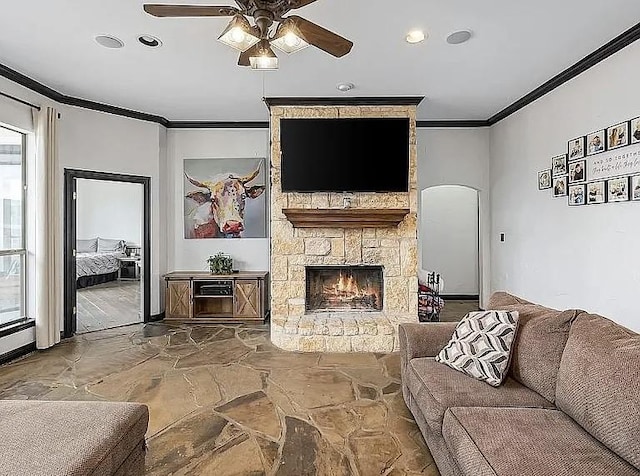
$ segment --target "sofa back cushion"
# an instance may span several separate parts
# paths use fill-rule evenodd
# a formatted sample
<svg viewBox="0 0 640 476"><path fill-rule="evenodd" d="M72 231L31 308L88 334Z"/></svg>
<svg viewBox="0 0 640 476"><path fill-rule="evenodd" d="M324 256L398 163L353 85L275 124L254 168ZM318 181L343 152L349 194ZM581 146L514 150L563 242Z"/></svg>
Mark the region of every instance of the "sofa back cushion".
<svg viewBox="0 0 640 476"><path fill-rule="evenodd" d="M555 402L556 380L563 352L568 338L571 325L579 311L572 310L566 311L560 311L535 304L518 297L502 292L493 293L487 309L496 310L517 311L519 315L519 327L512 353L511 375L514 379L538 393L551 402Z"/></svg>
<svg viewBox="0 0 640 476"><path fill-rule="evenodd" d="M556 394L556 405L571 417L595 438L640 470L640 335L629 330L603 317L597 315L581 313L574 323L563 355L558 375Z"/></svg>

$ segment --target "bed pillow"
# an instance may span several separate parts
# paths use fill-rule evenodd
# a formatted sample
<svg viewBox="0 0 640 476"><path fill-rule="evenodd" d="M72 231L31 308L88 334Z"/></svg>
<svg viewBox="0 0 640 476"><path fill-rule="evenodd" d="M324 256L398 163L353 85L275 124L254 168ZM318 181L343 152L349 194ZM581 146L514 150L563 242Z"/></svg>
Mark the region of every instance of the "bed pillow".
<svg viewBox="0 0 640 476"><path fill-rule="evenodd" d="M114 252L123 251L125 242L124 240L110 239L99 238L98 239L97 252Z"/></svg>
<svg viewBox="0 0 640 476"><path fill-rule="evenodd" d="M93 239L80 239L76 240L76 251L79 253L93 253L97 252L98 246L98 237Z"/></svg>
<svg viewBox="0 0 640 476"><path fill-rule="evenodd" d="M518 324L519 315L517 311L495 311L470 312L458 324L449 343L440 351L435 360L492 386L497 387L502 384L507 375L515 336Z"/></svg>

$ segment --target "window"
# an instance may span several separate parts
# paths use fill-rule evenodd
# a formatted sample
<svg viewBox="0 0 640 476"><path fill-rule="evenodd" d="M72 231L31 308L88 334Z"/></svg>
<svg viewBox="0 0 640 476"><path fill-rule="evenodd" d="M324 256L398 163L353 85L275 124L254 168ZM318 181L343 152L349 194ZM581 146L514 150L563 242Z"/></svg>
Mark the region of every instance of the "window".
<svg viewBox="0 0 640 476"><path fill-rule="evenodd" d="M25 204L26 184L25 135L6 128L0 127L0 282L0 327L24 318L26 314L25 307L26 298L25 291L25 260L26 256L25 241Z"/></svg>

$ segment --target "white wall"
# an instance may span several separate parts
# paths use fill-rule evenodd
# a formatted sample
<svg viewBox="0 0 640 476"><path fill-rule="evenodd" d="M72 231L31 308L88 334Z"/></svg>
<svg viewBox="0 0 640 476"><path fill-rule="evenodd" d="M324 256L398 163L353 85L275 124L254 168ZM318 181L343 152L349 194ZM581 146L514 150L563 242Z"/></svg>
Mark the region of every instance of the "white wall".
<svg viewBox="0 0 640 476"><path fill-rule="evenodd" d="M578 308L600 313L640 332L640 315L637 295L640 288L640 219L640 204L636 202L568 208L566 199L553 199L548 191L537 191L537 171L550 167L550 157L565 153L568 140L640 115L640 98L636 80L640 75L640 42L636 42L623 50L493 127L491 133L492 254L492 290L508 290L529 300L557 308ZM506 243L499 243L500 232L506 232Z"/></svg>
<svg viewBox="0 0 640 476"><path fill-rule="evenodd" d="M166 262L160 248L161 235L167 230L166 205L166 197L160 185L161 179L160 154L164 128L154 123L145 122L73 107L60 107L61 113L59 132L60 187L62 191L63 168L68 168L146 176L151 178L151 314L159 314L162 309L162 294L164 287L163 275L166 271Z"/></svg>
<svg viewBox="0 0 640 476"><path fill-rule="evenodd" d="M478 192L474 189L462 186L436 186L422 191L421 197L422 207L420 234L422 238L422 269L439 272L444 280L445 286L441 293L448 295L479 295L478 264Z"/></svg>
<svg viewBox="0 0 640 476"><path fill-rule="evenodd" d="M142 184L84 179L77 179L77 217L76 222L78 239L92 239L98 237L110 239L119 239L141 245L142 241L143 206L143 192L144 188Z"/></svg>
<svg viewBox="0 0 640 476"><path fill-rule="evenodd" d="M444 185L461 185L478 190L479 208L480 290L480 303L481 307L490 295L490 213L489 142L490 132L488 128L450 129L418 129L419 162L418 167L418 186L421 191L433 186ZM419 233L419 249L421 256L425 238ZM422 220L422 207L420 206L420 220ZM422 255L418 260L422 264Z"/></svg>
<svg viewBox="0 0 640 476"><path fill-rule="evenodd" d="M168 211L169 232L168 237L168 270L207 270L206 258L220 251L230 254L234 260L234 267L241 270L264 271L269 270L269 239L224 239L188 240L184 238L183 216L184 208L183 159L221 158L265 158L268 170L268 142L269 132L265 129L254 130L250 129L236 130L219 129L215 130L168 130L167 135L167 192L171 201ZM269 177L267 169L266 180L268 185Z"/></svg>

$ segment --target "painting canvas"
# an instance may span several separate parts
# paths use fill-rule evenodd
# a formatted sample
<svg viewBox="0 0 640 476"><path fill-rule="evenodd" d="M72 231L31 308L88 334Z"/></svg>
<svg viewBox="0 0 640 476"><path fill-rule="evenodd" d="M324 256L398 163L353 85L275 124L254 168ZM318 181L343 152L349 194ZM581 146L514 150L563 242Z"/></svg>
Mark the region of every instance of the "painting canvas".
<svg viewBox="0 0 640 476"><path fill-rule="evenodd" d="M184 159L184 224L185 238L190 239L233 238L266 238L266 176L264 159L246 159Z"/></svg>

